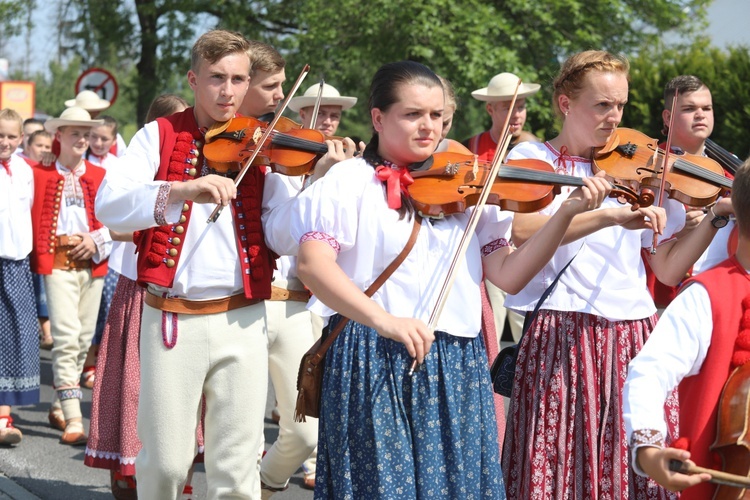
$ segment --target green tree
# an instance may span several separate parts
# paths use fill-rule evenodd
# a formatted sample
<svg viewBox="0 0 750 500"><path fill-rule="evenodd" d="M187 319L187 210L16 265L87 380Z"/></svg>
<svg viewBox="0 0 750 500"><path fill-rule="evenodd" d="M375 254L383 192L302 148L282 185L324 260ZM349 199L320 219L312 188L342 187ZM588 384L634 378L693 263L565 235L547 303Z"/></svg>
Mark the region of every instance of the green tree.
<svg viewBox="0 0 750 500"><path fill-rule="evenodd" d="M513 71L526 81L542 82L543 91L528 102L530 127L541 137L554 134L554 117L549 103L551 95L550 83L562 59L575 52L592 48L628 53L654 43L665 30L689 34L703 26L708 0L550 0L531 2L527 0L462 1L434 0L412 3L395 0L375 0L365 4L352 0L307 0L298 14L300 34L287 41L289 65L295 69L307 62L340 90L362 98L366 96L368 82L378 66L389 61L411 59L423 62L453 83L464 107L456 115L454 137L463 138L485 129L489 123L483 104L470 98L471 90L485 86L492 76L502 71ZM369 123L364 107L358 105L353 113L349 111L342 127L346 127L353 114L361 124Z"/></svg>
<svg viewBox="0 0 750 500"><path fill-rule="evenodd" d="M743 159L750 153L750 139L746 132L750 127L750 91L746 83L750 78L750 50L746 47L734 47L724 50L710 46L708 39L699 39L690 45L670 47L659 46L644 50L631 60L631 80L629 100L622 125L637 129L652 137L663 139L662 129L663 91L665 84L674 77L683 74L691 74L697 76L711 89L714 106L715 125L712 139L728 150L732 151Z"/></svg>

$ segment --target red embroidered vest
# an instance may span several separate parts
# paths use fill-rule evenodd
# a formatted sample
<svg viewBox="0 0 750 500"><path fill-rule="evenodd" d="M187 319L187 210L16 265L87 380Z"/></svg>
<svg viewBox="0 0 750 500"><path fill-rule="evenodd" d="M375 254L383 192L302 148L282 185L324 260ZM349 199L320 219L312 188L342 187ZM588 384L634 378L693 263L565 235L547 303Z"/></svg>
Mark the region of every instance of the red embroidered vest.
<svg viewBox="0 0 750 500"><path fill-rule="evenodd" d="M724 386L731 370L731 361L742 315L741 300L750 293L750 277L734 256L715 267L692 278L686 283L697 282L704 286L708 292L711 301L713 328L711 343L700 371L697 375L685 378L680 384L678 389L680 404L680 437L689 439L691 458L698 466L716 469L721 469L721 464L718 456L708 450L716 438L716 431L718 403ZM680 496L684 500L711 498L715 487L708 482L684 490Z"/></svg>
<svg viewBox="0 0 750 500"><path fill-rule="evenodd" d="M54 165L47 167L40 164L32 168L34 175L34 202L32 208L32 224L34 247L31 256L31 268L35 273L47 275L52 273L56 240L58 217L63 196L64 178L59 173ZM89 231L96 231L104 226L96 219L94 211L96 193L104 178L105 170L84 160L86 171L79 179L83 190L84 202L88 221ZM92 261L92 276L97 277L105 276L107 271L107 260L97 264Z"/></svg>
<svg viewBox="0 0 750 500"><path fill-rule="evenodd" d="M237 198L230 204L235 228L235 237L242 275L244 290L246 298L263 299L270 298L274 258L265 244L261 221L261 210L264 182L264 171L259 167L250 167L238 189ZM182 182L198 177L203 163L202 146L203 137L195 120L192 107L180 113L158 119L160 140L160 165L155 180ZM138 249L138 282L142 287L150 283L171 289L182 250L184 235L189 229L193 201L187 201L183 206L183 213L179 223L153 228L137 233L134 239Z"/></svg>

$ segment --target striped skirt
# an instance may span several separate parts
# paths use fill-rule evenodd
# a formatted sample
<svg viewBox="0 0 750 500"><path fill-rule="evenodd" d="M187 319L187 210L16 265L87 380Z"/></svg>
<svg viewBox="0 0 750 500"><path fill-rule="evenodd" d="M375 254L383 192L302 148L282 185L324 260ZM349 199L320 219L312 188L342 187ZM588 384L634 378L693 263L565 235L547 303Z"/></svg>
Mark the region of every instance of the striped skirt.
<svg viewBox="0 0 750 500"><path fill-rule="evenodd" d="M509 499L647 499L678 498L675 494L666 491L632 471L622 413L621 396L629 362L642 347L655 323L656 316L641 320L612 322L600 317L583 313L540 310L538 316L525 336L518 355L514 386L508 418L502 462ZM665 406L671 436L676 436L678 423L678 400L672 395Z"/></svg>
<svg viewBox="0 0 750 500"><path fill-rule="evenodd" d="M0 259L0 405L24 405L39 403L40 370L39 351L39 325L37 317L36 302L28 257L22 260Z"/></svg>
<svg viewBox="0 0 750 500"><path fill-rule="evenodd" d="M486 354L481 336L471 339L455 337L439 331L423 366L412 376L407 375L411 360L403 344L381 337L372 329L350 321L328 352L323 385L316 481L315 498L357 499L364 498L419 498L504 499L505 495L499 460L496 422Z"/></svg>

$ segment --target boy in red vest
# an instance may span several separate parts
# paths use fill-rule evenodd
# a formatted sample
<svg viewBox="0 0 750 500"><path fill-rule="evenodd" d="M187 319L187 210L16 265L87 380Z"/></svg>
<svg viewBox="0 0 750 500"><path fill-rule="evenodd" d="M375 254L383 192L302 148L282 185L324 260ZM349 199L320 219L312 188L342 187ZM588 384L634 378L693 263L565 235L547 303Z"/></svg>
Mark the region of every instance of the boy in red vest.
<svg viewBox="0 0 750 500"><path fill-rule="evenodd" d="M741 329L750 327L742 317L750 316L750 288L750 162L746 161L738 171L733 186L731 207L725 198L711 208L708 215L716 228L725 225L731 213L735 213L739 232L739 246L736 254L714 267L688 280L679 294L669 305L640 353L631 361L624 389L624 418L633 453L632 464L637 473L649 476L668 489L683 492L681 498L685 500L711 498L716 486L706 482L710 478L707 474L687 475L670 471L668 467L670 459L690 460L700 467L721 469L720 459L709 450L716 436L717 406L725 383L733 368L733 359L736 355L735 342ZM680 438L675 445L684 449L665 447L665 440L677 436L665 436L666 419L679 419ZM663 402L674 387L678 387L680 407L679 415L664 415Z"/></svg>
<svg viewBox="0 0 750 500"><path fill-rule="evenodd" d="M140 231L135 238L138 246L137 282L146 288L140 339L141 384L139 397L138 434L143 446L136 460L138 498L177 498L197 451L195 433L201 414L201 396L205 394L205 463L209 497L261 498L257 455L262 442L262 425L268 386L268 353L263 300L270 298L274 257L265 245L261 222L261 209L265 180L264 169L250 168L237 188L232 175L214 171L203 155L204 132L216 122L232 120L247 91L250 65L248 40L238 34L217 29L201 36L194 45L187 80L194 92L195 107L146 124L133 138L124 157L110 167L97 199L97 215L117 232ZM218 203L225 208L214 222L206 222Z"/></svg>
<svg viewBox="0 0 750 500"><path fill-rule="evenodd" d="M76 106L65 110L60 117L47 120L44 127L60 143L60 154L54 165L34 167L34 199L32 214L34 247L31 263L33 272L43 275L53 340L52 354L54 385L57 392L49 417L52 427L64 430L60 443L72 445L84 445L87 439L83 426L80 404L81 394L79 382L86 352L93 336L111 244L109 232L94 216L94 199L106 171L82 159L88 147L88 135L91 127L102 122L91 119L87 111Z"/></svg>

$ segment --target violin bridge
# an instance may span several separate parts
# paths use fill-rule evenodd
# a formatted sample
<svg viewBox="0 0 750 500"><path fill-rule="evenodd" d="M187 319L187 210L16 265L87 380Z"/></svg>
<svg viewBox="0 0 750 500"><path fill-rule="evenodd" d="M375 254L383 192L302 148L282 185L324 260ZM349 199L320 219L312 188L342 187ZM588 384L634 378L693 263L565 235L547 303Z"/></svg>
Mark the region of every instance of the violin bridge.
<svg viewBox="0 0 750 500"><path fill-rule="evenodd" d="M263 133L260 127L257 127L254 132L253 135L252 139L255 144L257 144L261 138L263 134Z"/></svg>

